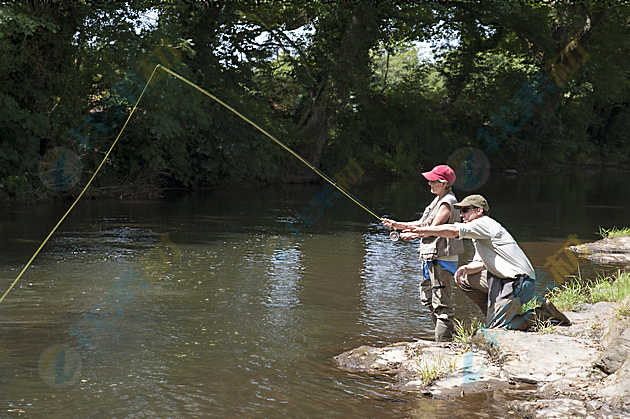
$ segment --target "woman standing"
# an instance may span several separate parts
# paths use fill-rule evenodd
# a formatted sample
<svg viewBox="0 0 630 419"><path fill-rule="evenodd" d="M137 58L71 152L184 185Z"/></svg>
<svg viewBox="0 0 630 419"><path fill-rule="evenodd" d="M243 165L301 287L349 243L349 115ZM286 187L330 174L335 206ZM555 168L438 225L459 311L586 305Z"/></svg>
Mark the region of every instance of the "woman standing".
<svg viewBox="0 0 630 419"><path fill-rule="evenodd" d="M432 318L435 328L435 338L437 342L452 340L454 310L452 304L452 290L453 276L457 269L458 255L464 252L461 240L431 236L422 238L418 252L422 263L423 279L420 285L421 299L422 304L431 310ZM448 165L438 165L429 172L424 172L423 176L429 181L431 192L437 196L425 210L420 220L405 223L384 219L383 224L391 229L403 230L411 227L424 226L433 226L457 222L460 218L460 212L453 206L458 202L452 191L452 185L456 178L455 173ZM405 232L399 236L405 240L415 239L421 237L415 233Z"/></svg>

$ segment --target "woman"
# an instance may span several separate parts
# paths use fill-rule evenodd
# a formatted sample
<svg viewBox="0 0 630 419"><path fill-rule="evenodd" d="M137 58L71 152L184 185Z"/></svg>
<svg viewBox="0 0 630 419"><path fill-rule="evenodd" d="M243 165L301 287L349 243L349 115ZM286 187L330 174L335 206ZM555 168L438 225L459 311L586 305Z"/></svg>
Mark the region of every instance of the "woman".
<svg viewBox="0 0 630 419"><path fill-rule="evenodd" d="M422 262L423 278L420 287L422 304L431 310L432 318L435 328L435 338L437 342L452 340L454 310L451 301L453 276L457 269L458 255L464 252L461 240L448 238L430 237L424 237L421 242L418 252ZM458 202L452 191L452 186L456 178L455 173L448 165L438 165L429 172L424 172L423 176L429 181L431 192L437 196L425 210L420 220L404 223L386 219L382 223L390 229L402 230L418 226L435 226L459 221L460 211L453 206ZM415 239L420 237L417 233L405 232L399 236L405 240Z"/></svg>

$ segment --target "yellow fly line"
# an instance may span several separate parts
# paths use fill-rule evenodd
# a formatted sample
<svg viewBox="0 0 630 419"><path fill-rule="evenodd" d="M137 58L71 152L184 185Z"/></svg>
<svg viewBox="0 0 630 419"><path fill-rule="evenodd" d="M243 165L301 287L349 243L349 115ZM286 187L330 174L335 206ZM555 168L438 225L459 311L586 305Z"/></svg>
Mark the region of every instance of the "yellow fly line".
<svg viewBox="0 0 630 419"><path fill-rule="evenodd" d="M137 108L138 104L142 98L155 73L159 68L181 80L231 111L245 121L257 129L309 167L347 197L380 221L383 219L375 213L335 182L305 159L261 128L256 124L230 106L197 85L182 76L159 64L154 69L151 75L125 123L98 167L81 192L67 211L61 218L48 235L24 267L8 289L0 299L1 303L13 288L48 241L75 206L83 195L94 179L109 156Z"/></svg>
<svg viewBox="0 0 630 419"><path fill-rule="evenodd" d="M92 182L109 156L133 115L151 80L157 69L157 65L135 104L129 116L125 122L119 133L98 167L81 192L70 207L51 231L24 267L8 289L0 299L1 303L6 296L13 288L36 257L57 229L69 214L78 202Z"/></svg>
<svg viewBox="0 0 630 419"><path fill-rule="evenodd" d="M380 217L339 185L305 159L253 122L230 106L197 85L180 75L165 67L158 64L156 68L158 67L170 74L186 83L217 102L257 129L272 140L301 161L346 196L354 202L382 222L382 218Z"/></svg>

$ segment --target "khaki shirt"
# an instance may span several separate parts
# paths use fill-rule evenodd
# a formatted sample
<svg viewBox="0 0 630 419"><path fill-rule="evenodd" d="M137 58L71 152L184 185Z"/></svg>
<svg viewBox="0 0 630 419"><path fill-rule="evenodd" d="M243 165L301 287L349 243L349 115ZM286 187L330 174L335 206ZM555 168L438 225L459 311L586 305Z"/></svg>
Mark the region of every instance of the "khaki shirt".
<svg viewBox="0 0 630 419"><path fill-rule="evenodd" d="M481 261L489 272L501 278L514 278L520 274L526 274L535 280L535 273L533 267L524 253L506 229L499 223L488 216L484 216L469 223L457 223L453 224L459 229L459 239L468 238L472 239L476 252L473 260Z"/></svg>

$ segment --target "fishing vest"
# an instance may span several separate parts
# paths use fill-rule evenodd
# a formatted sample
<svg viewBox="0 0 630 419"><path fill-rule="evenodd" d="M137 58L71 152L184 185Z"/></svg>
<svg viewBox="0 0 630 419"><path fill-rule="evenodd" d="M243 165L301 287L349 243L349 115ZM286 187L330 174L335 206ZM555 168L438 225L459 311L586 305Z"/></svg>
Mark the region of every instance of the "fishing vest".
<svg viewBox="0 0 630 419"><path fill-rule="evenodd" d="M422 238L418 252L420 259L428 261L447 256L452 256L462 254L464 250L463 243L460 239L431 236ZM452 191L449 191L441 200L437 196L425 210L420 220L422 226L430 226L435 218L442 203L447 203L451 209L451 214L447 224L451 224L460 221L460 211L453 206L458 202Z"/></svg>

